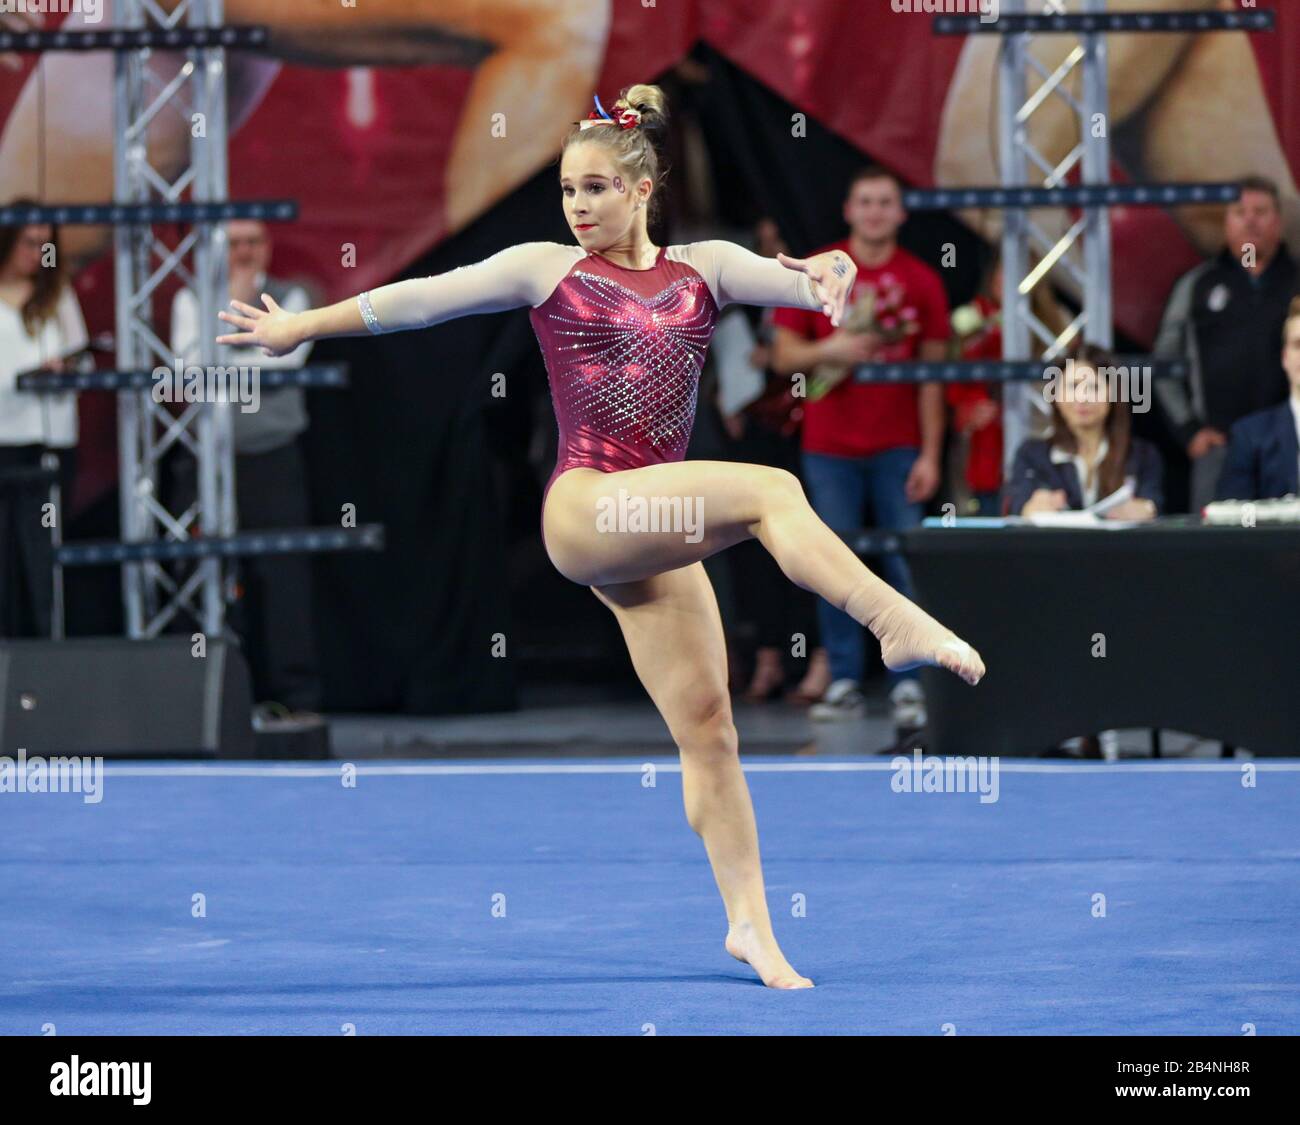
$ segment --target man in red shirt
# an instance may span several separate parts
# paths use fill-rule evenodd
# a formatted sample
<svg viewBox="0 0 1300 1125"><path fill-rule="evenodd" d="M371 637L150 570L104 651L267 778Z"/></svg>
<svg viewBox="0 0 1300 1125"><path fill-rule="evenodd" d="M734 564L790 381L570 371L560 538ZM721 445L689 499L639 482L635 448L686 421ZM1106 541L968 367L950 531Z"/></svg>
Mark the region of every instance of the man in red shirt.
<svg viewBox="0 0 1300 1125"><path fill-rule="evenodd" d="M893 530L917 525L940 482L945 407L941 383L857 383L850 374L820 399L805 402L802 432L802 462L814 509L834 531L861 528L868 499L876 527ZM900 181L885 168L873 164L854 176L842 212L851 234L817 252L844 249L859 269L849 308L871 290L874 295L874 330L863 333L833 328L827 316L813 310L779 309L774 314L773 370L782 375L802 373L810 379L817 364L912 360L943 361L950 329L947 297L938 273L897 245L897 233L905 218ZM824 601L819 602L819 620L833 680L822 701L812 708L813 719L855 718L866 714L860 687L865 655L862 627ZM924 703L916 673L890 673L895 723L902 731L925 726ZM882 575L899 591L910 597L910 576L901 555L886 555Z"/></svg>

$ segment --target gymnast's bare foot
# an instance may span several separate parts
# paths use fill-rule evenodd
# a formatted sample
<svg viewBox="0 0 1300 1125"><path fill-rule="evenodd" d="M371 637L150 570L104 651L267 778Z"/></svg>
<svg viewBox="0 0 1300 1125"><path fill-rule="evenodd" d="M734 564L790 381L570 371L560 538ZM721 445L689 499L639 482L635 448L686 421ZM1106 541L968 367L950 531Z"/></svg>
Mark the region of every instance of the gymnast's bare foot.
<svg viewBox="0 0 1300 1125"><path fill-rule="evenodd" d="M797 973L783 956L772 933L761 934L751 922L730 924L725 943L726 951L738 960L753 966L765 985L772 988L786 989L814 988L813 982Z"/></svg>
<svg viewBox="0 0 1300 1125"><path fill-rule="evenodd" d="M976 650L910 601L901 596L872 620L869 627L880 642L883 662L889 670L904 671L923 665L936 665L951 671L969 684L976 685L985 673L985 665Z"/></svg>

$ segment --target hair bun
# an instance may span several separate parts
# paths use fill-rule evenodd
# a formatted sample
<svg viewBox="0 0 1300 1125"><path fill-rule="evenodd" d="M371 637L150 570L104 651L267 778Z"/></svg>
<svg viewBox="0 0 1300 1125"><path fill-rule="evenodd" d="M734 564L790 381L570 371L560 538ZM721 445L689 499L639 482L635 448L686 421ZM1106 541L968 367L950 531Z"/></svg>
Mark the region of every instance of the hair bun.
<svg viewBox="0 0 1300 1125"><path fill-rule="evenodd" d="M643 124L658 127L664 125L667 114L666 97L662 88L654 85L636 84L623 90L620 95L619 104L633 108L643 115Z"/></svg>

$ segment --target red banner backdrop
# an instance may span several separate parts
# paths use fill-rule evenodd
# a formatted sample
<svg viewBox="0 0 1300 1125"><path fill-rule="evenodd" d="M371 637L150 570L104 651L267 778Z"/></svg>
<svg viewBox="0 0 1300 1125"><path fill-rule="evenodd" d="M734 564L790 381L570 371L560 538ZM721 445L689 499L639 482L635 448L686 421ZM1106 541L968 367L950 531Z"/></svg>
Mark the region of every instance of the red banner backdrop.
<svg viewBox="0 0 1300 1125"><path fill-rule="evenodd" d="M897 0L379 0L358 7L358 36L334 29L324 48L312 34L323 7L308 0L277 0L241 18L272 24L284 55L231 66L230 184L232 198L287 197L300 201L300 221L276 230L275 272L313 277L332 300L382 282L516 188L552 160L568 123L586 114L594 90L609 104L623 85L655 79L702 39L802 111L917 185L993 182L993 83L979 53L997 45L932 34L932 18ZM1293 169L1300 165L1300 93L1293 79L1300 54L1300 5L1281 5L1275 34L1149 37L1135 50L1113 36L1111 55L1113 129L1127 131L1126 152L1138 152L1138 167L1117 164L1116 175L1134 179L1223 180L1259 170L1282 180L1290 236L1300 235ZM0 70L0 185L6 198L31 194L48 202L101 201L111 195L111 101L104 77L80 56L46 57L44 83L30 54L17 70ZM1214 215L1197 231L1187 218L1152 209L1115 212L1115 309L1120 328L1149 342L1170 283L1211 247ZM112 328L109 261L91 247L77 281L91 331ZM83 439L111 460L111 421L83 415ZM412 60L412 43L439 42L446 61L431 65L377 65ZM1217 0L1144 0L1112 8L1215 8ZM570 22L560 27L535 17L549 9ZM240 0L227 0L228 19L241 23Z"/></svg>

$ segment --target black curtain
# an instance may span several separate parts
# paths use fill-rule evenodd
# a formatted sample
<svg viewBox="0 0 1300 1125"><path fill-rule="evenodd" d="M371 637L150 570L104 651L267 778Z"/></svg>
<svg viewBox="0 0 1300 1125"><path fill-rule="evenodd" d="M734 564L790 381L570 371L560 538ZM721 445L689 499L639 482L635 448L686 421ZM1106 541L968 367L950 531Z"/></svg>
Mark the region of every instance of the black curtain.
<svg viewBox="0 0 1300 1125"><path fill-rule="evenodd" d="M511 614L505 527L506 501L488 442L493 431L517 429L517 415L530 411L541 363L525 309L506 313L468 317L420 331L321 341L312 355L315 361L343 360L351 366L351 388L344 392L316 391L310 397L311 426L306 436L315 523L338 525L345 505L355 504L357 523L381 522L388 529L385 552L319 556L315 570L318 636L328 709L452 714L509 709L516 706L515 637ZM542 183L555 179L553 170L517 192L486 216L412 265L403 276L439 274L525 240L564 240L568 231L550 192L542 208ZM504 377L505 398L493 398L495 373Z"/></svg>
<svg viewBox="0 0 1300 1125"><path fill-rule="evenodd" d="M709 151L720 219L730 226L749 226L765 215L775 219L794 255L801 256L848 235L841 211L850 178L873 158L804 114L802 137L794 135L794 115L801 111L707 45L698 44L692 56L709 67L707 83L683 88L685 108L699 120ZM939 270L952 302L968 301L975 291L990 253L972 232L945 212L914 212L899 232L899 244L938 269L948 243L955 249L953 266Z"/></svg>

